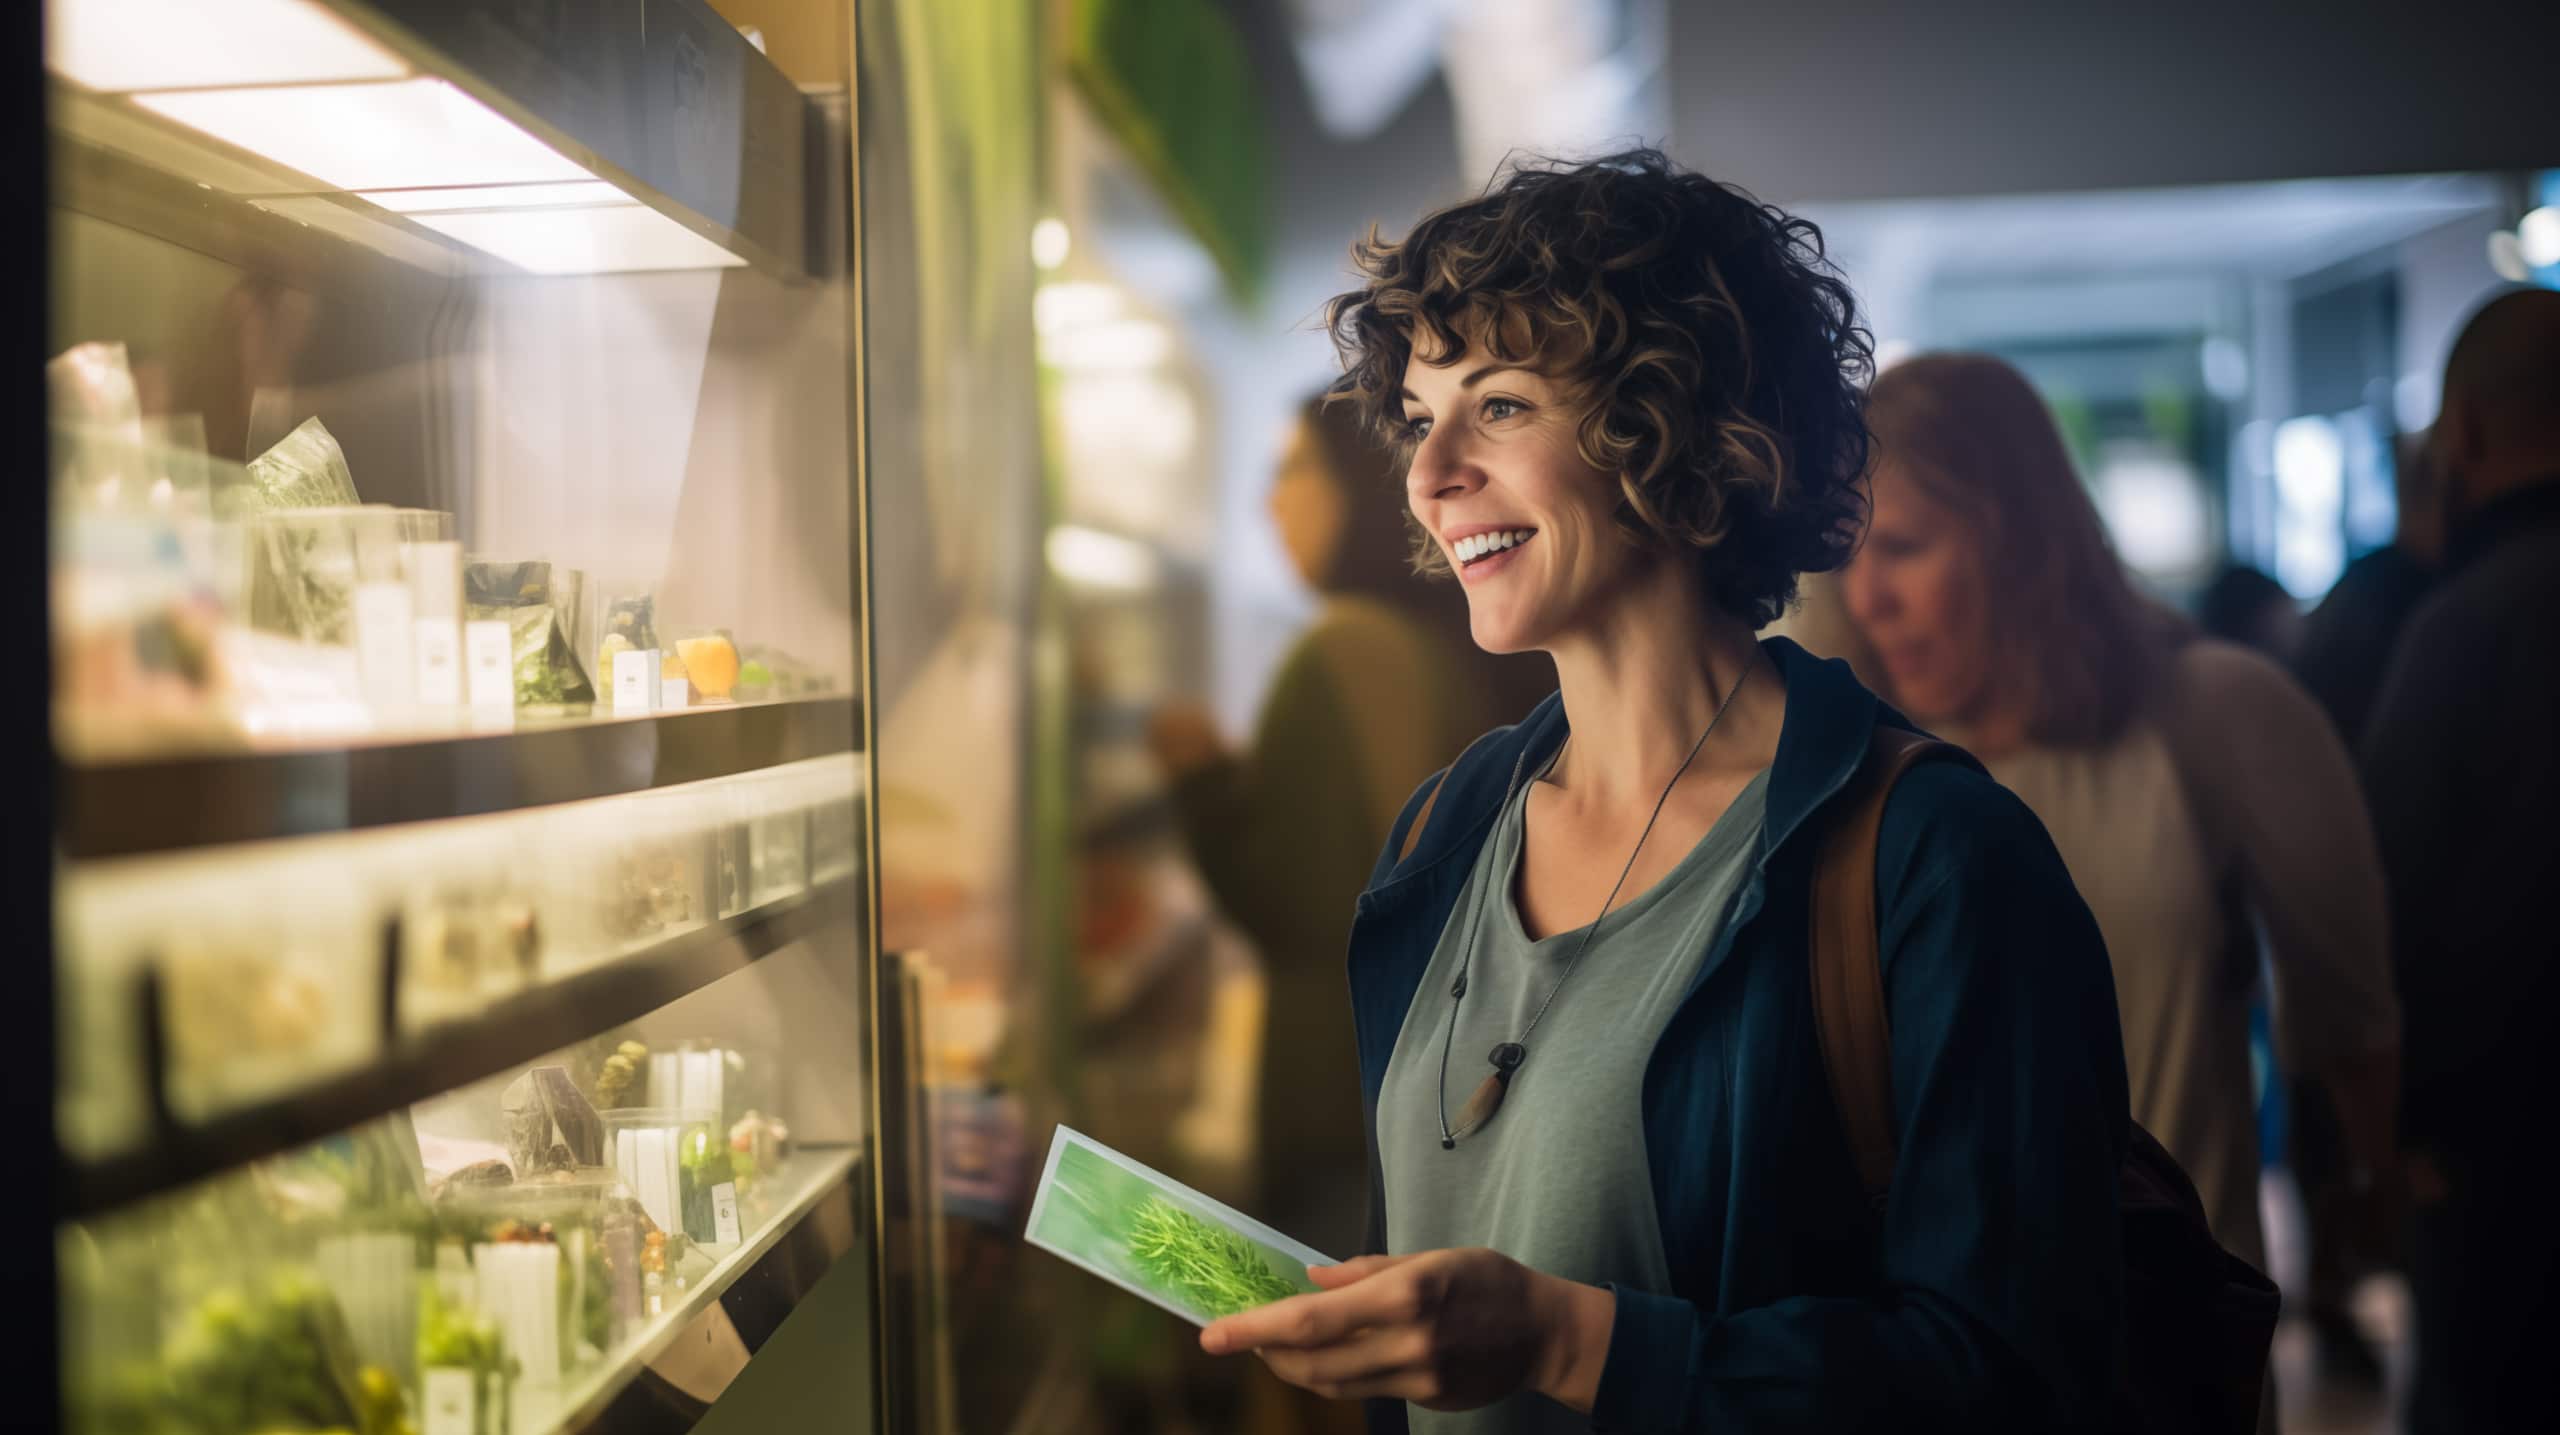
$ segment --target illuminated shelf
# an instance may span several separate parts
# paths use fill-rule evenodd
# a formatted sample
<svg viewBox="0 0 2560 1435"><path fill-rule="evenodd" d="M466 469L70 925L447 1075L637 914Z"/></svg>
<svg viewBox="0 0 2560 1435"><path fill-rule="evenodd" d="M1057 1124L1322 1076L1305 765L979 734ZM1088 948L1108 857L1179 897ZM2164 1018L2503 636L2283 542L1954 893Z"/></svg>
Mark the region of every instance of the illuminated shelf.
<svg viewBox="0 0 2560 1435"><path fill-rule="evenodd" d="M851 696L705 707L646 717L529 724L504 732L320 746L284 746L106 762L65 761L58 775L60 849L72 860L137 855L510 811L709 780L855 750L860 714Z"/></svg>
<svg viewBox="0 0 2560 1435"><path fill-rule="evenodd" d="M111 1156L61 1160L60 1215L77 1221L321 1139L376 1117L538 1059L547 1053L646 1015L792 944L831 928L848 931L858 903L855 880L848 876L739 916L703 926L612 961L498 1001L471 1017L399 1038L369 1064L279 1097L192 1124L164 1117L140 1145Z"/></svg>
<svg viewBox="0 0 2560 1435"><path fill-rule="evenodd" d="M727 1346L740 1364L769 1338L793 1305L859 1239L864 1226L860 1153L844 1147L800 1151L773 1179L780 1192L768 1221L591 1371L553 1391L521 1393L513 1411L515 1434L689 1427L708 1403L684 1394L679 1380L639 1378L692 1346L711 1353L695 1374L719 1380L725 1368L717 1353Z"/></svg>

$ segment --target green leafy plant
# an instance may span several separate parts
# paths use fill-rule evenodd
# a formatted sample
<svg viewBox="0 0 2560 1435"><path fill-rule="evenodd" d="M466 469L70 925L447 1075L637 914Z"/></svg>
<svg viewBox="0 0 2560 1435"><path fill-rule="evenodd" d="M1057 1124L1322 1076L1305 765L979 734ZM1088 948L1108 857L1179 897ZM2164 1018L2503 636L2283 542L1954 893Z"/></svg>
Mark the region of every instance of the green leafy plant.
<svg viewBox="0 0 2560 1435"><path fill-rule="evenodd" d="M1133 1208L1128 1247L1139 1267L1161 1288L1215 1318L1230 1315L1300 1293L1299 1287L1273 1268L1260 1249L1249 1239L1202 1219L1161 1198L1150 1196Z"/></svg>

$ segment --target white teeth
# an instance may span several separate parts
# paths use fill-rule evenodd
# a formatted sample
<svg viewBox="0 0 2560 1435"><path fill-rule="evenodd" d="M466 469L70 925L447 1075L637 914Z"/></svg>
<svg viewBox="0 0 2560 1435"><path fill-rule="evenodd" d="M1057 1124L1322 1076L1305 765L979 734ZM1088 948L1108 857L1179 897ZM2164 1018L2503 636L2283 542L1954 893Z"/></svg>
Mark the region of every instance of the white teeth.
<svg viewBox="0 0 2560 1435"><path fill-rule="evenodd" d="M1535 531L1524 529L1477 534L1457 541L1452 547L1462 564L1471 563L1484 556L1511 548L1528 539Z"/></svg>

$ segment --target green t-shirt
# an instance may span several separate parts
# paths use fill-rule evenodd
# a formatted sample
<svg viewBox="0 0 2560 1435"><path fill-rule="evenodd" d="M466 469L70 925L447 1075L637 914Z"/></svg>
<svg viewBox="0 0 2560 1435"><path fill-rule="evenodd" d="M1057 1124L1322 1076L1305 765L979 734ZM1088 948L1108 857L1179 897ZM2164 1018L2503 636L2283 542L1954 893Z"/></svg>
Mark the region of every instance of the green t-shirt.
<svg viewBox="0 0 2560 1435"><path fill-rule="evenodd" d="M1517 1038L1588 930L1580 927L1531 942L1513 901L1527 793L1508 803L1463 889L1404 1022L1382 1085L1377 1124L1392 1252L1487 1246L1540 1271L1575 1281L1665 1292L1671 1283L1653 1199L1640 1110L1644 1072L1652 1050L1720 932L1759 848L1768 780L1766 771L1753 778L1698 844L1656 884L1610 912L1527 1044L1529 1053L1494 1120L1450 1150L1442 1149L1435 1091L1449 1030L1451 988L1471 932L1476 947L1447 1068L1446 1103L1451 1123L1489 1069L1488 1052ZM1540 1397L1522 1394L1483 1410L1456 1414L1409 1409L1413 1434L1524 1435L1590 1430L1590 1421Z"/></svg>

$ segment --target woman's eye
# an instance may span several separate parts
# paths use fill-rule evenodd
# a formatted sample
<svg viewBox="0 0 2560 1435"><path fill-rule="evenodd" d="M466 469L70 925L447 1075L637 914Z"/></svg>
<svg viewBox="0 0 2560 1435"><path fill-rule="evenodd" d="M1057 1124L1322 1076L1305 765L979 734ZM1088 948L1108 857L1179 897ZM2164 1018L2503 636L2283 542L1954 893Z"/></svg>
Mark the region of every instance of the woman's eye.
<svg viewBox="0 0 2560 1435"><path fill-rule="evenodd" d="M1426 416L1406 419L1403 426L1403 435L1407 441L1417 443L1426 438L1432 427L1432 420Z"/></svg>
<svg viewBox="0 0 2560 1435"><path fill-rule="evenodd" d="M1485 400L1482 411L1488 421L1500 421L1516 416L1525 411L1526 406L1519 401L1507 398L1496 397Z"/></svg>

